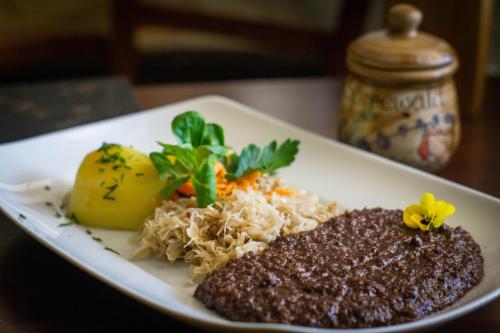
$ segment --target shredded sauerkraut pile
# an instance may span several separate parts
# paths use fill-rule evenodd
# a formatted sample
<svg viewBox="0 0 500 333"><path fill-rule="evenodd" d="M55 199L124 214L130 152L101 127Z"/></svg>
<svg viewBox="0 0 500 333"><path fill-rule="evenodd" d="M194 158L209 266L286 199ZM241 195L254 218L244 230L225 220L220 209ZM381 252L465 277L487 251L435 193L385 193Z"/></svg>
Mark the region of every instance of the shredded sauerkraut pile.
<svg viewBox="0 0 500 333"><path fill-rule="evenodd" d="M181 259L190 264L193 282L201 282L207 273L224 266L231 258L240 257L248 251L260 252L278 236L292 234L313 229L323 222L337 214L337 207L335 203L322 204L317 196L303 191L289 190L283 191L287 186L282 179L263 176L259 178L257 190L250 187L245 191L238 189L229 196L222 198L208 208L198 208L195 197L165 201L157 208L154 216L146 221L140 244L134 255L139 256L150 254L166 259L172 262Z"/></svg>

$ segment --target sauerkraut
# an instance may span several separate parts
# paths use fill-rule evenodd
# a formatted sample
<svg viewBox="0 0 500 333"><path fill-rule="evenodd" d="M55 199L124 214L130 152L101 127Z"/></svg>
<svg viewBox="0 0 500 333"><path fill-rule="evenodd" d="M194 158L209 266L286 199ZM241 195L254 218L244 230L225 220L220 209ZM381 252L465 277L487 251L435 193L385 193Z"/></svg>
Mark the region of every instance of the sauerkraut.
<svg viewBox="0 0 500 333"><path fill-rule="evenodd" d="M215 269L223 267L231 258L240 257L248 251L260 252L278 236L292 234L312 229L337 214L337 206L334 202L325 204L315 195L302 190L281 190L287 187L282 179L269 177L260 177L258 189L235 190L232 195L219 200L214 204L206 208L198 208L195 197L164 201L156 210L154 216L146 221L139 247L135 252L135 256L150 254L169 261L183 260L189 264L193 281L198 282L202 281L206 274Z"/></svg>

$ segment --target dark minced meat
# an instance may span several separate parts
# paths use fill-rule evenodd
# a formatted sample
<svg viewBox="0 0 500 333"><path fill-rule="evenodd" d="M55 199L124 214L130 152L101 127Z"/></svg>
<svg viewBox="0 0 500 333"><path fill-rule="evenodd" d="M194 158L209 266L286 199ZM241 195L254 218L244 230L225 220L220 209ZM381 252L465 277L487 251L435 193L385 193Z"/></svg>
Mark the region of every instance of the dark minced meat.
<svg viewBox="0 0 500 333"><path fill-rule="evenodd" d="M307 326L345 328L372 327L409 322L445 308L455 302L469 290L478 284L483 276L483 261L479 245L474 241L469 233L460 227L453 228L446 225L428 232L411 229L402 224L402 211L376 208L349 212L330 220L314 230L276 239L261 254L249 253L238 259L230 261L224 268L213 271L195 291L195 296L209 308L231 320L253 322L282 323Z"/></svg>

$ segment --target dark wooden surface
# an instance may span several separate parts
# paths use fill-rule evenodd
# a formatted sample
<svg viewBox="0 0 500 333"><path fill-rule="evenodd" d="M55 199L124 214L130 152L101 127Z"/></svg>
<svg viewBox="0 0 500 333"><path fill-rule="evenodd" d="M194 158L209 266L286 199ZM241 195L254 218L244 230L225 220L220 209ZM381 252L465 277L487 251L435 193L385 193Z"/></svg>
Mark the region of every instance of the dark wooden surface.
<svg viewBox="0 0 500 333"><path fill-rule="evenodd" d="M136 330L140 332L155 331L176 332L197 330L151 309L125 296L86 274L43 247L26 235L4 216L0 215L0 333L23 332L110 332ZM205 94L220 94L243 102L263 111L327 136L336 137L335 123L342 86L340 82L323 79L303 79L299 80L276 80L139 87L133 89L142 108L149 108ZM500 81L489 81L484 112L475 120L464 120L462 141L459 150L449 165L439 174L444 177L490 194L500 197L500 150L497 146L500 139ZM500 298L492 303L464 317L433 330L432 332L465 332L478 331L483 333L500 331ZM25 136L38 132L36 125L19 129ZM0 112L0 132L8 127Z"/></svg>

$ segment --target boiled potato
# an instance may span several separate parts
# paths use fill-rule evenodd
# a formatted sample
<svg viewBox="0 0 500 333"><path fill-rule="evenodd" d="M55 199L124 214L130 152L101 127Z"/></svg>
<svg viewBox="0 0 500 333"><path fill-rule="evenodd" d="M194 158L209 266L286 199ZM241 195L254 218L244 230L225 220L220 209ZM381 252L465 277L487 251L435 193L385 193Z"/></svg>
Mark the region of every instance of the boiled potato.
<svg viewBox="0 0 500 333"><path fill-rule="evenodd" d="M137 230L142 228L144 220L154 212L155 204L158 200L158 194L165 185L160 179L148 156L133 148L111 144L104 144L101 148L88 154L83 161L79 168L71 195L68 210L69 215L74 214L79 223L96 227Z"/></svg>

